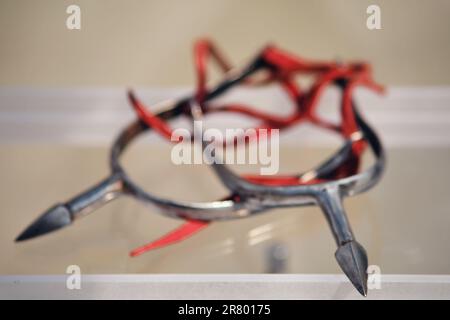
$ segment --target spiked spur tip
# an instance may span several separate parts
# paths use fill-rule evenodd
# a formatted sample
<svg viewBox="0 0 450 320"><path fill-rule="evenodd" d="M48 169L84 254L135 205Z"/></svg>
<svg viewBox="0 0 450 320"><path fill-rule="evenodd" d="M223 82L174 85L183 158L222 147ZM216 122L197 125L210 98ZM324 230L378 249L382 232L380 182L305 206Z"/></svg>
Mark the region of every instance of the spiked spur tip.
<svg viewBox="0 0 450 320"><path fill-rule="evenodd" d="M365 249L356 241L350 241L340 246L337 250L335 254L338 263L343 271L360 294L367 297L367 280L368 276L366 271L368 267L368 260Z"/></svg>
<svg viewBox="0 0 450 320"><path fill-rule="evenodd" d="M43 235L69 225L72 221L70 211L66 206L61 204L57 204L49 209L37 219L20 234L14 241L18 242L26 240L39 236Z"/></svg>

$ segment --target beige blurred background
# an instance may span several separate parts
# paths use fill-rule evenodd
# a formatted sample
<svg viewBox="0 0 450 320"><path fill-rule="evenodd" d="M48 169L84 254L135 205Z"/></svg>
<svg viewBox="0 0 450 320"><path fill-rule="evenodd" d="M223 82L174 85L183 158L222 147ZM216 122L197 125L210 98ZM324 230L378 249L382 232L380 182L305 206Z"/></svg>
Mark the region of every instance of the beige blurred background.
<svg viewBox="0 0 450 320"><path fill-rule="evenodd" d="M55 202L65 200L101 179L107 174L108 145L73 145L69 130L86 108L93 113L75 125L76 131L90 138L106 124L95 119L113 117L117 109L102 108L113 104L107 99L84 98L83 92L73 101L68 101L65 94L74 88L87 87L92 91L104 87L116 87L109 97L115 101L118 90L122 99L116 105L119 109L128 107L121 90L130 85L148 88L187 86L193 84L192 43L197 37L212 37L235 63L242 63L269 41L305 57L329 59L364 59L373 63L376 79L389 87L409 87L406 94L425 88L409 100L422 102L410 110L408 97L398 93L376 118L375 128L398 128L401 134L417 131L424 132L421 145L390 147L386 176L373 191L345 201L357 239L368 249L371 264L380 265L383 273L408 274L450 274L449 244L450 240L450 169L450 145L428 146L428 138L447 140L450 117L448 110L450 75L450 0L397 0L393 1L339 0L290 1L250 0L121 1L117 0L0 0L0 90L0 130L25 134L28 127L43 131L54 130L66 138L67 144L27 141L15 142L15 136L6 136L0 146L0 274L64 273L69 264L78 264L85 273L254 273L267 271L267 251L273 244L284 243L290 252L286 273L340 273L334 258L335 245L325 220L318 208L276 210L253 218L215 224L185 242L132 259L127 256L129 250L158 237L179 225L180 221L163 217L133 199L125 197L106 206L72 227L26 243L17 244L12 241L24 227ZM208 168L175 168L168 160L168 150L155 144L152 148L138 147L129 155L129 167L145 187L175 199L210 200L223 196L225 191L218 181L212 179ZM306 170L334 150L325 148L302 148L300 158L298 147L282 147L284 171L293 172ZM369 31L366 27L366 7L377 3L381 8L382 30ZM81 7L82 30L66 30L66 7L74 3ZM386 130L380 133L385 142L393 131ZM58 101L70 107L55 115L61 106ZM440 87L438 91L427 91L427 86ZM24 91L15 91L9 87L25 87ZM57 101L44 99L54 95ZM427 122L434 110L436 116ZM149 166L149 154L154 156Z"/></svg>
<svg viewBox="0 0 450 320"><path fill-rule="evenodd" d="M446 0L398 0L394 1L336 0L301 1L297 0L188 0L145 1L97 0L0 0L0 85L140 85L161 86L186 85L193 81L191 58L192 40L206 35L216 40L236 63L243 61L269 41L306 57L330 59L364 58L374 64L377 79L386 85L450 85L450 43L448 33L450 29L450 2ZM366 7L371 4L378 4L381 8L382 30L369 31L366 27ZM77 3L81 8L81 30L66 30L66 6Z"/></svg>

